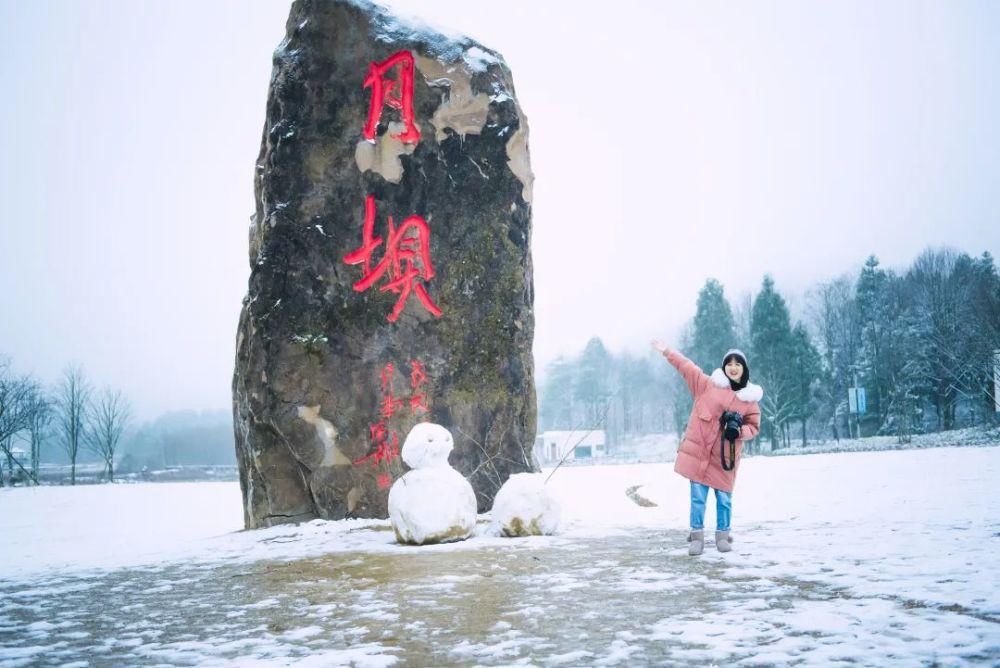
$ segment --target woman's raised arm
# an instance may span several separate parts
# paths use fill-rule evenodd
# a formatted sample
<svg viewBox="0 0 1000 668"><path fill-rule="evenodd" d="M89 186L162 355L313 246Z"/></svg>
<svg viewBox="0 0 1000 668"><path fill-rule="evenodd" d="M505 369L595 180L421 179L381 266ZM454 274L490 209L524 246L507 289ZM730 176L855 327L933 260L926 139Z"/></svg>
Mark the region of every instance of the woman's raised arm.
<svg viewBox="0 0 1000 668"><path fill-rule="evenodd" d="M654 340L651 345L666 358L682 375L693 397L697 397L709 386L710 378L695 364L678 351L671 349L658 340Z"/></svg>

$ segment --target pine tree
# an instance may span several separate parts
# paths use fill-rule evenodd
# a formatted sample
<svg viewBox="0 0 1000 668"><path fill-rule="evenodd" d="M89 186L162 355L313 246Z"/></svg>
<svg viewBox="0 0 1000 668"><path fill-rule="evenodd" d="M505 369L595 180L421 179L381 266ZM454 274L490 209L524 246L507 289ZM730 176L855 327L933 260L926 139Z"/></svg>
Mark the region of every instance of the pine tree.
<svg viewBox="0 0 1000 668"><path fill-rule="evenodd" d="M664 400L663 394L656 385L649 358L637 358L625 354L619 357L613 357L616 383L614 390L617 396L616 407L620 407L619 424L624 435L650 433L649 424L657 402Z"/></svg>
<svg viewBox="0 0 1000 668"><path fill-rule="evenodd" d="M854 385L853 379L856 372L861 346L861 339L854 296L854 280L847 275L819 285L811 294L812 310L825 367L824 380L818 391L824 400L826 412L833 436L839 440L840 434L850 434L851 426L848 410L848 388Z"/></svg>
<svg viewBox="0 0 1000 668"><path fill-rule="evenodd" d="M980 257L973 259L963 255L956 264L957 280L965 286L965 307L960 317L965 325L962 329L964 353L962 357L963 367L960 377L963 389L969 399L974 414L983 416L987 422L995 419L994 353L1000 349L1000 279L992 255L985 251Z"/></svg>
<svg viewBox="0 0 1000 668"><path fill-rule="evenodd" d="M727 350L735 347L736 341L734 321L731 307L724 295L724 287L715 279L710 278L699 292L694 323L693 338L691 350L691 359L705 371L710 372L721 364L723 356Z"/></svg>
<svg viewBox="0 0 1000 668"><path fill-rule="evenodd" d="M686 384L681 375L670 368L666 379L672 422L679 439L683 437L694 401ZM678 348L685 356L691 357L693 347L692 343L693 337L693 323L689 322L682 331Z"/></svg>
<svg viewBox="0 0 1000 668"><path fill-rule="evenodd" d="M606 404L612 394L610 378L611 366L611 358L601 339L593 336L588 342L581 357L575 385L575 397L581 401L585 408L586 424L582 425L587 428L602 428L603 417L606 413Z"/></svg>
<svg viewBox="0 0 1000 668"><path fill-rule="evenodd" d="M959 258L955 251L928 249L918 257L906 275L914 290L914 305L919 311L926 324L923 328L928 346L930 399L935 409L937 430L954 429L957 405L962 386L961 373L962 363L965 358L965 332L975 324L969 322L967 308L968 301L965 280L955 273Z"/></svg>
<svg viewBox="0 0 1000 668"><path fill-rule="evenodd" d="M807 420L812 415L816 408L813 398L813 387L821 377L822 371L821 357L812 342L804 325L800 321L791 332L791 346L792 354L790 371L794 374L795 380L793 392L793 405L796 418L801 422L801 435L803 447L807 445Z"/></svg>
<svg viewBox="0 0 1000 668"><path fill-rule="evenodd" d="M984 349L994 356L1000 349L1000 276L992 255L985 251L977 261L977 270L979 277L975 309L981 313L984 325L983 342ZM996 412L996 407L1000 402L1000 398L995 397L996 386L993 375L1000 372L993 366L998 363L993 356L987 362L984 381L987 388L985 410L991 421L1000 420L1000 412Z"/></svg>
<svg viewBox="0 0 1000 668"><path fill-rule="evenodd" d="M875 431L879 430L887 419L887 402L882 399L890 392L889 384L892 371L886 366L885 354L886 339L893 330L894 323L890 308L890 284L893 277L879 266L879 260L872 254L866 261L857 281L855 300L861 337L861 345L859 365L860 379L866 389L868 409L877 420Z"/></svg>
<svg viewBox="0 0 1000 668"><path fill-rule="evenodd" d="M539 431L556 430L563 430L572 428L573 416L573 400L575 385L575 364L560 356L547 367L545 378L539 393Z"/></svg>
<svg viewBox="0 0 1000 668"><path fill-rule="evenodd" d="M931 393L928 381L932 374L930 343L927 320L915 305L905 280L899 280L893 294L899 313L889 339L891 343L885 357L891 376L889 391L886 396L888 419L882 433L895 433L900 443L910 443L912 433L922 432L922 402Z"/></svg>
<svg viewBox="0 0 1000 668"><path fill-rule="evenodd" d="M761 406L764 419L763 430L772 443L772 448L778 447L779 438L787 443L787 422L795 413L795 380L789 365L793 346L789 312L784 300L775 289L773 280L768 274L763 280L761 291L754 301L751 316L751 339L753 359L748 361L755 376L764 387L764 399Z"/></svg>

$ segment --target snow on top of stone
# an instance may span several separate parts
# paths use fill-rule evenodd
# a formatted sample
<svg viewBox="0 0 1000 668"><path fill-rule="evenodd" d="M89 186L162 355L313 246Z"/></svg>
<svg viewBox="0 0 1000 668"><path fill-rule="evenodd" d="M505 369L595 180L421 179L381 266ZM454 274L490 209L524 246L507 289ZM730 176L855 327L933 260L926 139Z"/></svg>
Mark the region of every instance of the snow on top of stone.
<svg viewBox="0 0 1000 668"><path fill-rule="evenodd" d="M490 64L495 64L499 62L498 57L494 54L485 50L479 46L475 45L466 50L463 57L465 62L472 71L481 72L485 72Z"/></svg>
<svg viewBox="0 0 1000 668"><path fill-rule="evenodd" d="M471 70L477 72L485 72L489 65L500 62L499 56L460 32L442 26L431 24L419 17L391 10L366 0L343 0L371 14L376 19L373 23L373 36L377 39L388 42L417 42L422 44L429 55L441 60L449 62L464 60Z"/></svg>
<svg viewBox="0 0 1000 668"><path fill-rule="evenodd" d="M397 40L425 41L433 44L444 42L449 42L448 46L454 48L456 42L468 41L467 37L450 29L430 24L421 18L360 0L346 0L363 8L367 6L370 13L378 19L377 23L373 26L376 37L382 39Z"/></svg>
<svg viewBox="0 0 1000 668"><path fill-rule="evenodd" d="M441 467L448 467L448 456L453 448L453 438L449 431L441 425L427 422L415 425L406 437L401 453L401 457L407 465L414 469Z"/></svg>

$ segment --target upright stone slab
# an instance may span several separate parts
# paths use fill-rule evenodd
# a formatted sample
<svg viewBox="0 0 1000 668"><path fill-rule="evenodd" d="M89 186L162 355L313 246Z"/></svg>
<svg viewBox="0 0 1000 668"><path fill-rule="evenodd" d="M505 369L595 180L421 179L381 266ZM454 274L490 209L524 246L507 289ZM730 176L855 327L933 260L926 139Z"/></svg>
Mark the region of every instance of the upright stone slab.
<svg viewBox="0 0 1000 668"><path fill-rule="evenodd" d="M250 229L250 280L239 323L233 390L237 449L247 528L315 518L386 517L389 486L405 471L398 454L401 440L415 423L427 420L446 426L456 439L450 463L472 482L481 512L510 474L531 470L536 417L532 354L531 184L527 123L514 94L511 74L501 56L469 39L448 37L426 28L404 24L379 7L360 0L298 0L292 5L285 38L275 53L263 138L255 176L256 209Z"/></svg>

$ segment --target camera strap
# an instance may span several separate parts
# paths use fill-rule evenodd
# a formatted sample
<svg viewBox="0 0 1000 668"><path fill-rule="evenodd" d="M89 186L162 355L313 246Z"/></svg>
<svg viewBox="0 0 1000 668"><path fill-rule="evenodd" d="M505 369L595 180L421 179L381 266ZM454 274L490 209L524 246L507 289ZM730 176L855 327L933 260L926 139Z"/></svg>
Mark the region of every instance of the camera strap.
<svg viewBox="0 0 1000 668"><path fill-rule="evenodd" d="M730 451L730 462L727 466L725 447L726 443L725 434L723 433L721 440L720 449L721 465L724 471L730 471L734 468L736 460L736 454L735 441L729 441Z"/></svg>
<svg viewBox="0 0 1000 668"><path fill-rule="evenodd" d="M727 466L725 447L726 443L725 430L723 427L721 437L720 450L721 466L724 471L731 471L735 467L736 459L736 453L735 440L729 441L730 449L730 462ZM732 406L732 401L731 399L727 407L726 412L730 410Z"/></svg>

